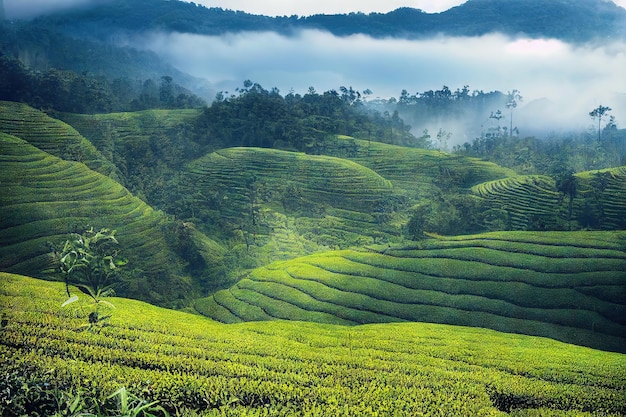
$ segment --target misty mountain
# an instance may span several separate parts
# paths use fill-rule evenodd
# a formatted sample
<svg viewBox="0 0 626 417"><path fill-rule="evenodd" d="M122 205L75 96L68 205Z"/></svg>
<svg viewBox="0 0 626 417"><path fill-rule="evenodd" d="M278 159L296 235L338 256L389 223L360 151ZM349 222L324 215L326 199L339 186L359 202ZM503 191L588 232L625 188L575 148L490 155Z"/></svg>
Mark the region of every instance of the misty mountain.
<svg viewBox="0 0 626 417"><path fill-rule="evenodd" d="M178 69L151 51L141 50L127 46L101 42L93 39L81 39L43 26L37 22L17 22L0 25L0 55L19 59L25 67L39 73L44 73L52 68L99 77L105 77L111 80L127 78L133 80L159 79L163 76L170 76L180 85L205 97L211 97L215 94L207 81L192 76Z"/></svg>
<svg viewBox="0 0 626 417"><path fill-rule="evenodd" d="M76 36L89 36L104 41L115 41L122 34L152 31L178 32L208 35L250 31L270 31L286 34L303 29L314 29L323 30L339 36L362 34L378 38L397 37L416 39L437 35L476 36L492 33L539 38L554 38L570 42L584 42L592 40L626 39L626 10L609 1L601 0L560 0L556 1L534 0L472 0L441 13L427 13L417 9L403 8L387 13L357 13L330 15L268 17L217 8L207 8L203 6L179 1L147 0L136 0L132 2L121 0L113 0L99 3L93 7L59 13L39 18L39 23Z"/></svg>

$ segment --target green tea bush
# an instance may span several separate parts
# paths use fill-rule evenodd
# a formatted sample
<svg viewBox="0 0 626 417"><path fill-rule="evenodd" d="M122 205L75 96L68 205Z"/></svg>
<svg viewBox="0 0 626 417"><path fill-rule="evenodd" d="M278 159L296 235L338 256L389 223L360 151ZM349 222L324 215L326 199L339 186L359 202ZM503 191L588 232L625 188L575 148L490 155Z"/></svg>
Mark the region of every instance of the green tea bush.
<svg viewBox="0 0 626 417"><path fill-rule="evenodd" d="M212 298L243 321L283 319L308 320L336 324L335 318L355 323L371 323L401 321L423 321L493 328L497 330L552 337L560 340L613 350L623 351L625 306L619 295L624 293L624 271L626 267L623 232L508 232L494 232L485 234L454 237L441 237L400 245L371 246L365 249L325 252L257 268L228 290L218 291ZM198 310L217 319L209 310Z"/></svg>

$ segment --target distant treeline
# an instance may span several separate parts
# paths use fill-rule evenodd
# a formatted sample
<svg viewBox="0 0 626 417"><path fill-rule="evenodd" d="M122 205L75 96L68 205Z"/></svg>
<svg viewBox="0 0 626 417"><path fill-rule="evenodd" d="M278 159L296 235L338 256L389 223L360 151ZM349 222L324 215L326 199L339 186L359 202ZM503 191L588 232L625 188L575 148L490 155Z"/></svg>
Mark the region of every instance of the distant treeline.
<svg viewBox="0 0 626 417"><path fill-rule="evenodd" d="M32 71L24 66L20 60L6 55L0 55L0 100L23 102L37 108L76 113L102 113L160 108L194 108L206 104L203 100L174 82L171 76L164 76L157 80L147 79L143 81L118 78L111 80L104 76L96 76L53 68L43 72Z"/></svg>
<svg viewBox="0 0 626 417"><path fill-rule="evenodd" d="M350 87L340 87L338 91L333 89L320 94L311 86L305 95L292 92L282 96L277 88L267 90L257 83L245 80L243 88L236 89L238 94L218 93L215 102L205 110L199 122L199 128L205 132L212 142L224 146L250 146L296 150L311 153L323 153L324 140L328 135L337 134L347 135L380 142L410 146L428 147L431 143L414 137L410 132L410 127L403 122L397 112L380 111L366 107L364 99L370 91L359 92Z"/></svg>

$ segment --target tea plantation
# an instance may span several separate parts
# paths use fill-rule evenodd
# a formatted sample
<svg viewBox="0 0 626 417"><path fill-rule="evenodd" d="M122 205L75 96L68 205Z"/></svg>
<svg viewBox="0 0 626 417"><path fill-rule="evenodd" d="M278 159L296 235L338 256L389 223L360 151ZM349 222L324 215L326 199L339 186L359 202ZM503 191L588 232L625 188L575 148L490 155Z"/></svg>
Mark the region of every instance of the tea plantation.
<svg viewBox="0 0 626 417"><path fill-rule="evenodd" d="M165 214L153 209L112 179L87 168L84 164L62 160L38 149L21 139L0 133L0 169L3 179L0 183L0 203L2 207L2 216L0 220L0 268L5 271L25 273L40 277L46 276L44 271L51 268L51 252L55 249L53 245L64 241L70 232L79 232L90 226L97 228L106 227L119 230L118 237L123 243L123 249L135 268L142 269L141 277L137 273L126 294L167 305L178 298L188 297L195 290L192 282L184 276L176 259L177 255L169 245L169 239L165 232L169 221ZM165 286L170 294L169 301L163 298ZM218 250L209 247L209 252Z"/></svg>
<svg viewBox="0 0 626 417"><path fill-rule="evenodd" d="M210 317L225 322L288 319L345 324L405 321L421 321L491 328L500 331L546 336L567 342L611 350L626 351L626 309L624 305L626 260L626 234L622 232L496 232L456 237L444 237L395 246L373 246L366 248L323 253L272 264L255 270L235 285L195 304L197 310Z"/></svg>
<svg viewBox="0 0 626 417"><path fill-rule="evenodd" d="M95 307L82 295L78 302L62 307L66 298L64 285L0 272L0 306L3 311L0 342L0 365L4 371L0 392L1 415L18 415L37 412L47 415L107 402L107 397L123 387L146 401L153 401L174 415L231 416L506 416L617 416L626 414L626 360L623 354L599 351L542 338L501 333L483 329L419 323L378 324L352 327L296 322L220 324L196 315L162 309L137 301L117 298L109 299L115 308L100 307L112 316L107 322L89 325L88 315Z"/></svg>

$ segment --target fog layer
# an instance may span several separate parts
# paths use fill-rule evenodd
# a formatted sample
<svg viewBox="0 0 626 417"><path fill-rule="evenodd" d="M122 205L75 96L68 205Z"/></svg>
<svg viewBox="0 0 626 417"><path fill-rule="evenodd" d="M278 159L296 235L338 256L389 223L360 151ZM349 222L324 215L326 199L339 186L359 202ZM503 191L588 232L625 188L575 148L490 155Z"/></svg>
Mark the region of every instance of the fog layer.
<svg viewBox="0 0 626 417"><path fill-rule="evenodd" d="M524 99L519 108L521 116L523 107L528 105L528 116L535 127L574 128L590 125L589 111L601 104L611 106L618 123L626 121L626 79L623 75L626 64L626 46L623 42L575 46L556 40L511 39L498 35L469 38L444 37L426 40L374 39L366 36L336 37L326 32L304 31L297 36L287 37L272 33L246 33L215 37L175 33L150 35L132 43L136 46L153 50L182 70L212 82L218 89L233 92L246 78L267 88L278 87L284 95L292 89L303 94L311 85L321 92L341 86L351 86L358 90L371 89L374 97L398 97L403 88L412 94L448 85L452 90L469 84L470 90L503 91L520 90ZM546 105L551 111L545 114Z"/></svg>

